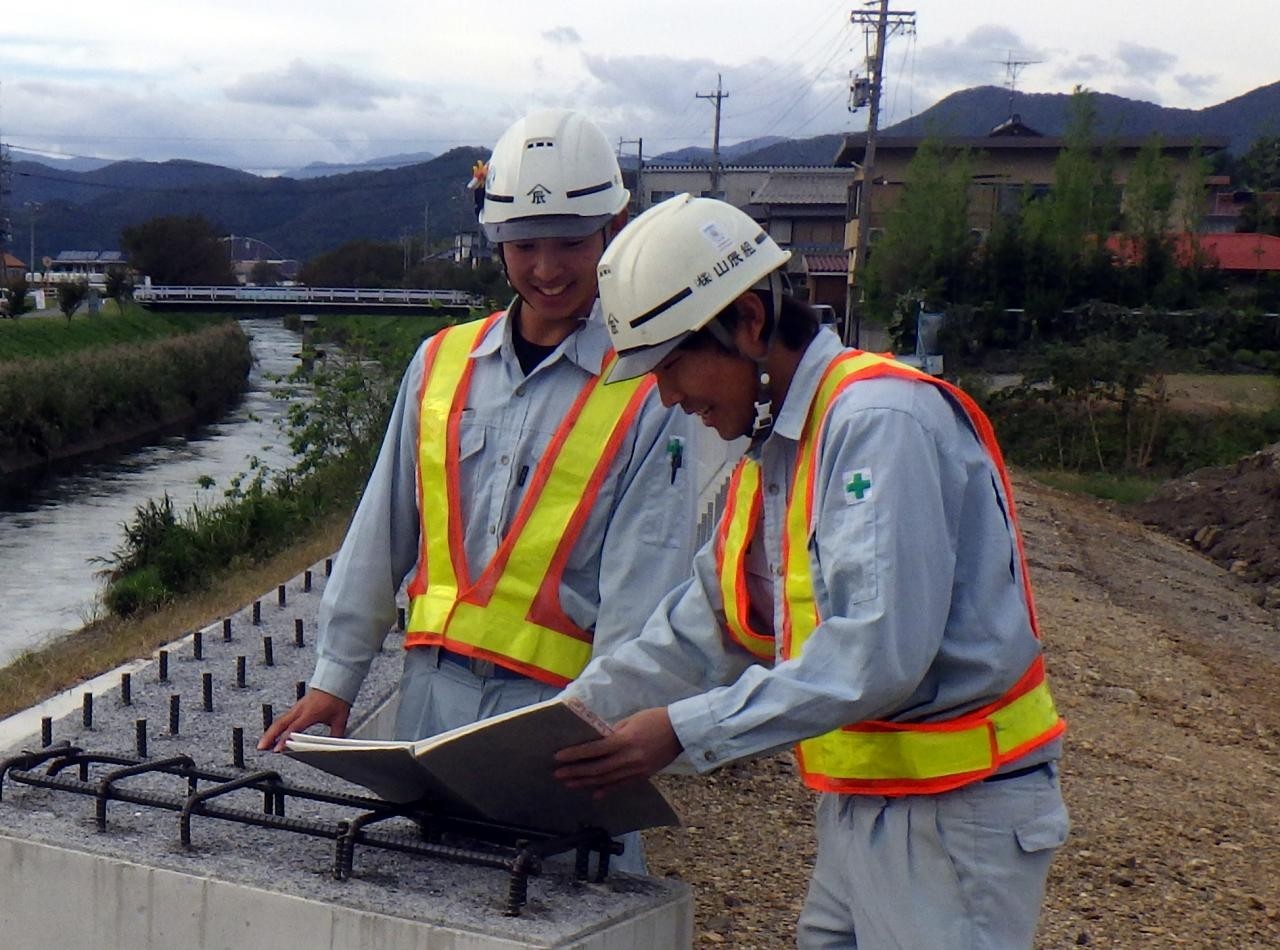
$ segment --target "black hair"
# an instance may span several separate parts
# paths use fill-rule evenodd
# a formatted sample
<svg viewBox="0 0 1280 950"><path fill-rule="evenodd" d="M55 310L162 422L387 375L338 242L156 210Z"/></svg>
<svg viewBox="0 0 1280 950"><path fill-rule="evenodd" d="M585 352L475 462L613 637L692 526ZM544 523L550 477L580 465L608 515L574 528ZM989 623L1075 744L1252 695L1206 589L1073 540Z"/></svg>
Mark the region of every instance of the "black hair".
<svg viewBox="0 0 1280 950"><path fill-rule="evenodd" d="M819 317L809 304L784 292L780 297L780 313L778 318L776 339L789 350L800 351L815 337L819 329ZM728 350L705 325L701 330L694 332L681 343L681 349L700 349L713 346L723 350ZM709 323L717 323L731 335L741 318L736 299L717 314ZM774 322L772 293L766 289L754 289L753 293L763 302L765 314L763 339L768 341L772 333Z"/></svg>

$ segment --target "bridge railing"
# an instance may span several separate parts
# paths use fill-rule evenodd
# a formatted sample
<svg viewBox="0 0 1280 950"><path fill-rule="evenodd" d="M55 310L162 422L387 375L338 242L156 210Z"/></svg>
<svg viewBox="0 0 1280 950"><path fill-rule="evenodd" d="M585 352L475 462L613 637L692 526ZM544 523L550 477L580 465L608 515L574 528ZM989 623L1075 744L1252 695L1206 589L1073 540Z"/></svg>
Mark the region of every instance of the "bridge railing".
<svg viewBox="0 0 1280 950"><path fill-rule="evenodd" d="M373 288L273 287L148 285L135 288L134 299L143 302L163 303L168 302L258 303L337 304L384 304L390 306L420 306L434 303L449 306L482 307L485 303L483 296L460 290Z"/></svg>

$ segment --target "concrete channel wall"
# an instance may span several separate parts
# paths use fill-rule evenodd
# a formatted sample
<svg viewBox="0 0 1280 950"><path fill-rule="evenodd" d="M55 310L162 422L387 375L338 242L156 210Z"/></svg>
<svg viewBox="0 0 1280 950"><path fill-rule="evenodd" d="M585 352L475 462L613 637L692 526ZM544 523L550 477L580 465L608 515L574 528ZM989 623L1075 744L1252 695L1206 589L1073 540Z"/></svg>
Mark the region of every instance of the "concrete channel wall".
<svg viewBox="0 0 1280 950"><path fill-rule="evenodd" d="M189 849L180 843L176 813L120 800L107 803L105 830L98 830L94 797L26 785L7 777L0 786L0 945L9 950L75 947L85 950L215 950L326 950L369 950L555 947L579 950L632 950L689 947L692 940L692 900L686 884L613 872L604 882L580 881L552 861L528 881L528 898L518 917L504 913L509 874L504 870L358 846L350 878L333 878L334 843L316 837L196 816ZM346 792L362 791L294 760L254 750L268 703L277 712L289 707L314 666L315 622L326 575L321 564L234 615L172 642L161 655L130 664L0 723L0 760L43 747L42 721L48 719L48 738L97 752L134 757L143 718L149 758L188 754L200 768L230 772L273 769L288 783ZM400 636L392 631L357 700L353 720L369 720L393 698L401 663ZM289 805L300 818L327 820L326 805L306 802ZM242 734L243 767L236 765L234 729ZM129 703L125 703L121 678L129 673Z"/></svg>

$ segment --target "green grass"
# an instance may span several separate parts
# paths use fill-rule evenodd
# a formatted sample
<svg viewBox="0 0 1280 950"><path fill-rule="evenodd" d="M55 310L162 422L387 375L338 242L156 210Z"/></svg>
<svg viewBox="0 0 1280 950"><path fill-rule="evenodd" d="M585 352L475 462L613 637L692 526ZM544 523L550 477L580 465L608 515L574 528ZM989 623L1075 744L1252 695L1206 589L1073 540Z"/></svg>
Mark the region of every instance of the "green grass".
<svg viewBox="0 0 1280 950"><path fill-rule="evenodd" d="M117 314L115 302L106 302L102 312L96 316L76 315L69 323L62 315L36 317L26 316L13 320L0 320L0 363L54 358L78 351L97 349L111 345L152 341L190 332L231 319L224 315L151 313L132 303L126 305L123 314Z"/></svg>
<svg viewBox="0 0 1280 950"><path fill-rule="evenodd" d="M1077 473L1038 469L1026 471L1028 475L1042 483L1067 492L1089 495L1101 499L1127 505L1143 502L1163 483L1162 479L1131 476L1118 476L1096 473Z"/></svg>
<svg viewBox="0 0 1280 950"><path fill-rule="evenodd" d="M405 365L422 341L449 324L489 315L475 310L470 316L460 319L452 316L412 315L390 317L379 315L321 315L317 322L317 334L320 338L332 340L348 346L359 346L369 355L397 371Z"/></svg>

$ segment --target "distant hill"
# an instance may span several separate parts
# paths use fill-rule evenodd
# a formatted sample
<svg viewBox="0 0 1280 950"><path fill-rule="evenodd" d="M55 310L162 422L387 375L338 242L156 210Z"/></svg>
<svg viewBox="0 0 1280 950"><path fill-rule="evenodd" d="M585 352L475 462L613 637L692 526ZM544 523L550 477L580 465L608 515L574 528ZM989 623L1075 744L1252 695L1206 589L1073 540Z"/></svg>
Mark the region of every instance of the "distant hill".
<svg viewBox="0 0 1280 950"><path fill-rule="evenodd" d="M69 157L63 158L46 155L11 146L8 150L12 162L29 161L38 163L66 171L74 171L78 172L89 171L111 164L111 160L83 157Z"/></svg>
<svg viewBox="0 0 1280 950"><path fill-rule="evenodd" d="M1157 133L1165 137L1221 136L1230 139L1228 151L1237 156L1246 152L1258 137L1280 135L1280 81L1219 104L1197 110L1167 108L1106 93L1094 93L1099 132L1105 136L1144 136ZM881 130L887 135L923 135L929 132L944 135L984 135L1009 116L1008 90L985 85L953 93L914 117ZM1024 123L1047 135L1063 135L1068 125L1070 96L1066 94L1018 94L1012 106Z"/></svg>
<svg viewBox="0 0 1280 950"><path fill-rule="evenodd" d="M201 213L225 233L253 236L268 243L284 256L304 260L353 239L397 240L404 234L420 235L426 218L434 241L475 225L472 193L466 190L474 161L488 157L485 148L457 148L429 161L381 171L365 171L300 180L292 178L264 178L241 171L189 161L117 163L79 174L29 162L12 163L11 201L13 225L18 234L26 231L30 222L24 202L40 202L34 229L37 258L67 250L119 250L121 229L161 215Z"/></svg>
<svg viewBox="0 0 1280 950"><path fill-rule="evenodd" d="M779 136L765 136L722 147L720 151L722 164L739 163L742 157L773 145L793 141ZM674 165L710 163L712 150L706 147L693 146L660 154L646 160L646 164Z"/></svg>
<svg viewBox="0 0 1280 950"><path fill-rule="evenodd" d="M389 156L356 166L311 164L292 177L264 178L234 169L188 161L152 162L128 161L77 170L69 163L12 150L10 209L11 226L16 235L30 234L29 202L40 202L34 229L37 257L65 250L119 250L121 229L163 214L201 213L224 232L261 238L285 256L305 259L354 239L397 240L404 234L420 234L426 218L434 241L475 225L471 193L465 190L473 162L488 156L487 150L468 146L428 159L423 153ZM1225 136L1238 157L1259 137L1280 135L1280 85L1279 81L1223 103L1200 110L1171 109L1107 94L1096 94L1100 130L1104 135ZM920 135L931 129L942 134L981 136L1009 116L1008 92L986 85L952 94L913 118L883 129L885 135ZM828 134L797 140L762 137L722 148L722 162L749 165L831 165L845 136ZM1046 134L1061 134L1067 126L1068 94L1018 94L1013 107L1025 123ZM646 159L646 164L709 163L709 148L680 149Z"/></svg>
<svg viewBox="0 0 1280 950"><path fill-rule="evenodd" d="M351 164L312 162L303 167L284 171L281 176L297 179L307 179L360 171L376 171L403 167L408 165L424 163L436 157L434 153L426 152L400 154L371 159L361 163Z"/></svg>

